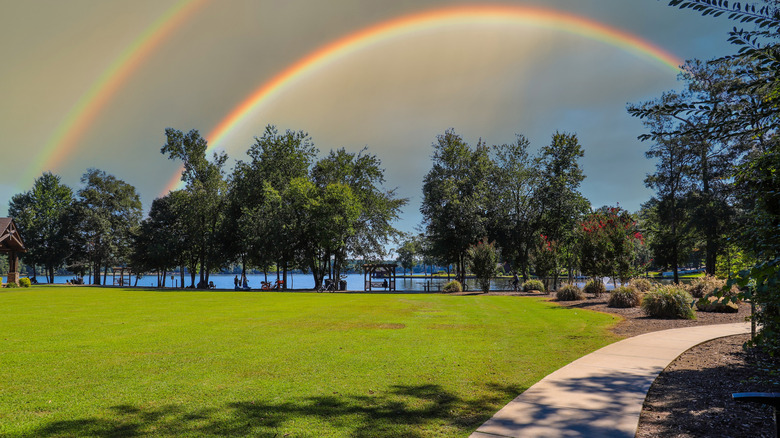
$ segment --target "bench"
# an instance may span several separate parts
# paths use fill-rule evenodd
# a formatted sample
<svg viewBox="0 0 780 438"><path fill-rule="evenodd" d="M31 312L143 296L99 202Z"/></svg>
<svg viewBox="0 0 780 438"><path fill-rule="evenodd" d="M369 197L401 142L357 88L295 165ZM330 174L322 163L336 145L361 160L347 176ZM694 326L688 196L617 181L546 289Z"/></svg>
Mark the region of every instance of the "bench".
<svg viewBox="0 0 780 438"><path fill-rule="evenodd" d="M772 406L774 411L775 433L775 437L780 437L780 434L778 422L778 408L780 408L780 393L747 392L748 393L732 393L732 399L736 402L747 402L758 403Z"/></svg>
<svg viewBox="0 0 780 438"><path fill-rule="evenodd" d="M370 287L373 288L387 288L388 286L388 285L382 282L372 282L374 281L370 282Z"/></svg>

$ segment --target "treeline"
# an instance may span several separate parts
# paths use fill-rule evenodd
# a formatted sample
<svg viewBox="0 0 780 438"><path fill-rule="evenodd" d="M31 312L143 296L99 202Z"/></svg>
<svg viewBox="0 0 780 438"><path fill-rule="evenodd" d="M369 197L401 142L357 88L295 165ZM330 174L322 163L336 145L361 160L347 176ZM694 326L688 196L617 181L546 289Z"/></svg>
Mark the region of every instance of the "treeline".
<svg viewBox="0 0 780 438"><path fill-rule="evenodd" d="M421 212L424 218L423 232L416 236L407 236L398 249L399 261L406 270L419 263L453 266L456 278L463 282L472 258L468 255L477 248L479 242L492 242L490 247L500 251L500 261L507 263L526 280L532 273L541 277L553 277L555 284L560 273L565 269L571 281L576 272L595 277L609 276L626 279L641 272L647 260L643 260L641 233L633 217L618 207L603 207L593 212L589 202L578 190L585 176L578 161L585 154L575 134L554 133L549 145L542 147L536 156L531 156L529 140L519 134L514 143L489 146L480 141L472 147L450 129L433 144L432 167L424 179Z"/></svg>
<svg viewBox="0 0 780 438"><path fill-rule="evenodd" d="M92 272L94 284L101 284L110 266L129 266L134 273L157 272L162 286L169 271L178 269L185 285L184 271L190 272L190 287L206 288L211 274L234 263L267 271L272 265L281 269L285 285L287 271L294 266L311 272L318 288L326 275L337 277L344 268L347 256L371 260L381 260L387 245L398 233L393 224L406 200L383 188L384 172L379 159L365 150L354 154L338 148L317 161L317 150L307 133L290 131L280 133L270 125L247 151L248 161L238 161L231 174L227 175L224 168L227 157L224 153L206 157L207 143L195 130L186 133L168 128L161 153L184 164L182 176L185 186L153 201L148 216L142 220L141 204L134 187L100 170L90 169L82 178L83 187L76 194L55 175L46 173L36 180L31 191L13 196L8 211L15 220L28 248L22 258L29 265L43 267L48 281L52 283L55 270L62 266L81 277Z"/></svg>

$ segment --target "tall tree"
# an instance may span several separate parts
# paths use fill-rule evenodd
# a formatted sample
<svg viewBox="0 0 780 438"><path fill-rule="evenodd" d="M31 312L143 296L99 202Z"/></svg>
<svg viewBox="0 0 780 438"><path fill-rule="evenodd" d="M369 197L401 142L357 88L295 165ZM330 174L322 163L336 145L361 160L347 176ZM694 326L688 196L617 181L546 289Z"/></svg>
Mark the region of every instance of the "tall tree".
<svg viewBox="0 0 780 438"><path fill-rule="evenodd" d="M489 184L485 177L490 174L492 165L489 156L489 149L480 141L473 150L454 130L447 130L433 145L432 168L424 178L421 211L426 228L431 253L434 257L456 265L456 277L461 283L465 283L467 252L468 248L486 234L486 227L488 219L488 207L485 203L489 197Z"/></svg>
<svg viewBox="0 0 780 438"><path fill-rule="evenodd" d="M556 132L552 137L550 145L543 147L538 160L540 171L540 184L536 194L541 207L541 231L548 241L557 242L552 272L556 286L560 267L560 261L565 263L571 278L576 255L575 240L576 236L575 227L582 215L588 211L590 202L580 194L578 188L585 177L579 165L579 159L585 155L576 135Z"/></svg>
<svg viewBox="0 0 780 438"><path fill-rule="evenodd" d="M142 207L138 194L133 186L101 170L91 168L80 178L84 186L78 193L78 199L75 204L75 216L78 220L77 228L79 235L76 240L77 244L83 248L94 273L93 284L101 285L100 270L107 271L109 264L127 264L133 229L139 224L142 214Z"/></svg>
<svg viewBox="0 0 780 438"><path fill-rule="evenodd" d="M292 181L298 178L308 178L317 152L310 136L306 132L288 130L281 134L274 125L267 125L263 134L247 151L250 161L237 163L230 181L230 190L228 206L227 234L224 240L232 243L232 252L245 268L247 262L254 266L265 269L274 264L283 268L283 280L286 284L287 268L295 264L300 230L293 227L294 215L291 204L284 197Z"/></svg>
<svg viewBox="0 0 780 438"><path fill-rule="evenodd" d="M161 148L161 153L166 154L169 159L179 159L185 164L181 179L186 183L184 205L178 206L179 214L184 216L182 221L190 248L190 252L196 256L197 266L191 266L191 286L195 287L195 267L199 268L198 288L206 288L208 284L209 274L227 263L223 250L225 246L220 231L225 218L226 192L227 187L222 170L228 155L215 153L211 161L207 160L206 153L208 146L206 140L201 137L197 130L191 130L187 134L171 128L166 128L167 143Z"/></svg>
<svg viewBox="0 0 780 438"><path fill-rule="evenodd" d="M68 212L73 201L73 194L71 188L61 183L60 177L48 172L35 180L33 187L30 191L12 196L9 206L9 215L13 217L20 233L24 237L27 250L22 256L22 260L29 265L44 267L48 283L53 282L55 271L63 265L70 254L70 234L71 226L68 222Z"/></svg>
<svg viewBox="0 0 780 438"><path fill-rule="evenodd" d="M527 281L530 256L537 243L539 223L541 212L536 193L540 180L536 162L528 154L529 141L519 134L515 142L492 147L493 171L489 177L490 185L488 235L493 237L502 249L502 254Z"/></svg>
<svg viewBox="0 0 780 438"><path fill-rule="evenodd" d="M168 271L185 264L183 256L186 252L187 245L179 219L176 202L182 192L176 191L154 200L147 218L142 221L133 236L133 245L130 260L134 272L138 274L150 271L156 272L159 286L165 287L166 280Z"/></svg>

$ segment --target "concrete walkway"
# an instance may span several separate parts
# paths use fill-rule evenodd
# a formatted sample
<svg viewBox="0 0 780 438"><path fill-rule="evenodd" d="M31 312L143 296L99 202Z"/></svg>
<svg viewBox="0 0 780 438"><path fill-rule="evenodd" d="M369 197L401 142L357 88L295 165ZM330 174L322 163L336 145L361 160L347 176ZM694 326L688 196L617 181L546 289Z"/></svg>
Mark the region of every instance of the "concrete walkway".
<svg viewBox="0 0 780 438"><path fill-rule="evenodd" d="M736 323L673 329L649 333L626 339L604 347L565 366L542 379L503 408L474 432L470 438L524 437L634 437L645 397L653 381L667 365L689 348L711 339L750 332L750 323Z"/></svg>

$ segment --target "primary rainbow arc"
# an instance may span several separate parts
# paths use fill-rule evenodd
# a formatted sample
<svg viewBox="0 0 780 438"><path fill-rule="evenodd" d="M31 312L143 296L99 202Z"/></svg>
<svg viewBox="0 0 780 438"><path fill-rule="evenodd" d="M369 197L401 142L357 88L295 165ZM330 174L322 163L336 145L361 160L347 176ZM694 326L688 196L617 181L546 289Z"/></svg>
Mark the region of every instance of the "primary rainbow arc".
<svg viewBox="0 0 780 438"><path fill-rule="evenodd" d="M232 132L265 104L297 80L316 70L377 43L416 32L457 24L471 24L512 23L556 30L581 36L611 45L657 63L675 74L679 73L682 61L663 49L633 34L591 19L555 10L535 7L500 5L465 5L432 10L399 17L360 30L323 46L294 63L258 87L215 126L206 136L209 146L207 152L219 147ZM178 172L170 181L161 195L182 186Z"/></svg>

